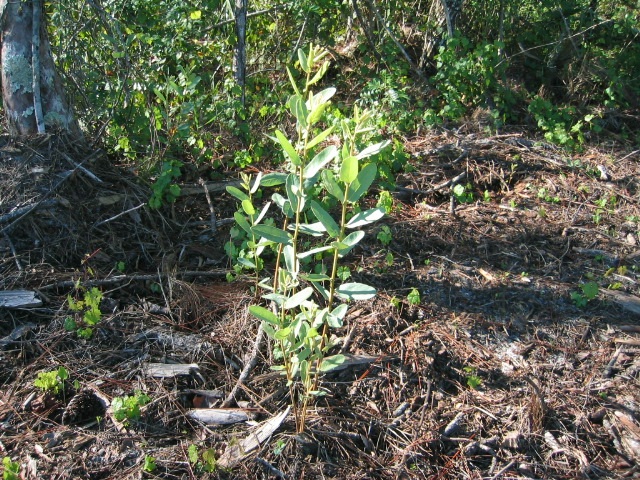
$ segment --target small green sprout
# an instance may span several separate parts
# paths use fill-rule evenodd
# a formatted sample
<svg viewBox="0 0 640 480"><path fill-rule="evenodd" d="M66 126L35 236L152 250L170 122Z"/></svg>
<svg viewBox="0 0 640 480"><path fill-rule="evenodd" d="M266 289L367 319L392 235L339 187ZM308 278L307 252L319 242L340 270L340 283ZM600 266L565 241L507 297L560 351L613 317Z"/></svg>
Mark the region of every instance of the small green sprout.
<svg viewBox="0 0 640 480"><path fill-rule="evenodd" d="M409 293L407 296L407 300L410 305L416 306L420 304L421 303L421 299L420 292L415 288L413 288Z"/></svg>
<svg viewBox="0 0 640 480"><path fill-rule="evenodd" d="M149 473L153 472L157 469L156 460L154 457L150 456L145 456L144 460L143 469L145 472L149 472Z"/></svg>
<svg viewBox="0 0 640 480"><path fill-rule="evenodd" d="M385 225L383 225L378 233L376 238L385 246L388 246L391 242L393 238L392 233L389 227Z"/></svg>
<svg viewBox="0 0 640 480"><path fill-rule="evenodd" d="M34 386L41 389L44 393L52 392L55 396L64 390L64 382L68 377L68 371L63 367L59 367L58 369L47 372L40 372L36 380L34 380Z"/></svg>
<svg viewBox="0 0 640 480"><path fill-rule="evenodd" d="M115 397L113 400L112 405L114 416L118 421L138 420L141 416L141 412L140 407L145 405L151 401L150 397L140 391L136 391L134 396Z"/></svg>
<svg viewBox="0 0 640 480"><path fill-rule="evenodd" d="M20 464L17 462L13 462L10 457L4 457L2 462L4 467L3 476L3 480L20 480L19 472L20 468Z"/></svg>

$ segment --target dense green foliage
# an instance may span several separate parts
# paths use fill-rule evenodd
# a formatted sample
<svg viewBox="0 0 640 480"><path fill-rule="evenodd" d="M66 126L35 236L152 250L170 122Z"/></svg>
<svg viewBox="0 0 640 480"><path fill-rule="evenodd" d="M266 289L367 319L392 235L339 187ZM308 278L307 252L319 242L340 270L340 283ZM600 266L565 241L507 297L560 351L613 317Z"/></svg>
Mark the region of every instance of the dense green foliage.
<svg viewBox="0 0 640 480"><path fill-rule="evenodd" d="M493 0L464 2L455 37L447 41L445 24L436 7L439 1L359 1L356 13L351 2L332 0L296 0L275 4L262 0L251 2L247 36L248 71L245 106L240 102L240 87L233 81L233 51L235 40L232 2L216 0L169 1L165 0L109 0L99 3L64 0L48 4L51 43L58 62L68 81L68 88L85 127L107 147L129 158L140 170L160 174L161 182L154 193L156 203L170 202L176 193L170 184L184 162L207 163L215 169L246 166L273 157L273 144L263 135L277 126L289 129L286 109L288 80L284 66L295 59L296 49L313 42L331 50L334 64L326 79L344 93L326 111L327 123L337 125L354 103L374 111L378 130L393 134L411 134L422 128L459 123L480 110L487 110L487 130L501 129L511 124L527 125L551 141L572 149L580 148L587 132L610 127L629 137L634 131L618 121L620 112L637 106L640 93L640 7L636 1L559 0L523 1ZM390 161L380 165L380 173L388 175L403 164L402 147L398 145ZM400 43L412 62L401 52Z"/></svg>

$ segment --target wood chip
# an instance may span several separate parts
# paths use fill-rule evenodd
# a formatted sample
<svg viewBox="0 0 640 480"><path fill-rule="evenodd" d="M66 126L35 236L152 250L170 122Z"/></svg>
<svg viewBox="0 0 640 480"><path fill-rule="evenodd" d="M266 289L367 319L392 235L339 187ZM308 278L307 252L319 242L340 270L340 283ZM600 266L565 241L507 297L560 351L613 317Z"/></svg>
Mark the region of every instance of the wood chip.
<svg viewBox="0 0 640 480"><path fill-rule="evenodd" d="M4 291L0 291L0 308L28 308L39 307L42 305L42 301L36 297L36 292L28 290L6 290Z"/></svg>
<svg viewBox="0 0 640 480"><path fill-rule="evenodd" d="M288 415L290 411L290 406L285 411L260 424L255 431L251 433L245 438L233 445L229 445L218 461L218 465L223 468L232 468L249 455L254 450L260 446L277 430Z"/></svg>
<svg viewBox="0 0 640 480"><path fill-rule="evenodd" d="M199 366L196 364L174 364L150 363L145 366L144 370L146 375L156 378L172 378L178 376L189 376L199 371Z"/></svg>

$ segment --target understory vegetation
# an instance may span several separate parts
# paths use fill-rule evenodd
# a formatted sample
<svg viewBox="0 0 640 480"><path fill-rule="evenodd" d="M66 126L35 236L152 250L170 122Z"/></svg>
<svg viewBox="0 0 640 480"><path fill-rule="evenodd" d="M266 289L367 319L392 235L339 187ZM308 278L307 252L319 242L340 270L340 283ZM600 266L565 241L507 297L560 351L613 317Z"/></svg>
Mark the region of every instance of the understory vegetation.
<svg viewBox="0 0 640 480"><path fill-rule="evenodd" d="M467 1L461 8L453 38L449 38L440 2L357 2L358 10L342 0L295 0L278 4L258 1L251 3L247 32L247 75L244 87L235 81L233 60L236 41L232 3L219 1L113 0L88 5L67 0L48 4L53 48L84 126L110 151L116 152L158 183L151 203L156 206L176 198L169 185L184 172L206 166L214 174L230 168L242 168L266 162L277 165L282 159L266 136L275 128L287 131L289 83L285 67L297 59L297 49L312 43L330 50L333 64L323 83L337 87L338 94L323 116L327 126L338 124L354 104L374 111L376 130L396 139L443 126L451 129L472 118L482 131L495 134L517 126L548 142L574 150L605 131L638 144L638 131L633 114L640 94L640 54L638 5L632 1ZM392 155L386 155L380 163L380 175L389 177L403 168L402 143L397 142Z"/></svg>

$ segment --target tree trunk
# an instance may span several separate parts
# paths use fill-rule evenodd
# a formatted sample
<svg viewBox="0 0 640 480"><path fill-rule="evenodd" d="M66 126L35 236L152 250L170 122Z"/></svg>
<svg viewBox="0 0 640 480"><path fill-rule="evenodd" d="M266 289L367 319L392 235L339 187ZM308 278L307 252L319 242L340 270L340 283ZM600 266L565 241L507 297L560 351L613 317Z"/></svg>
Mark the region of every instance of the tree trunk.
<svg viewBox="0 0 640 480"><path fill-rule="evenodd" d="M1 79L4 110L9 134L15 136L30 135L52 131L61 131L79 139L84 138L65 95L61 80L55 68L45 26L40 20L42 16L42 0L0 0L1 27L2 31L0 58L2 64Z"/></svg>
<svg viewBox="0 0 640 480"><path fill-rule="evenodd" d="M246 71L246 32L247 20L248 0L235 0L235 18L237 41L235 51L234 63L235 77L236 83L242 88L241 98L242 106L245 106Z"/></svg>

